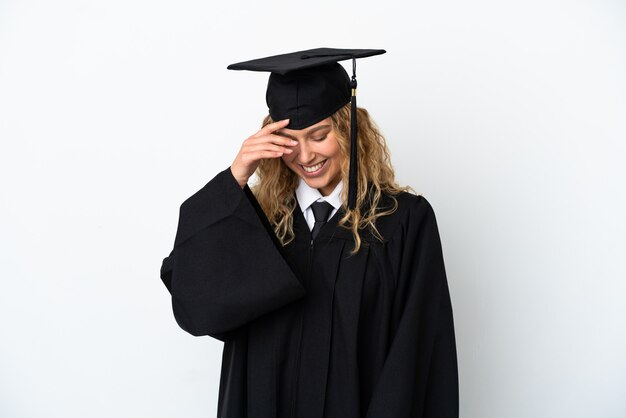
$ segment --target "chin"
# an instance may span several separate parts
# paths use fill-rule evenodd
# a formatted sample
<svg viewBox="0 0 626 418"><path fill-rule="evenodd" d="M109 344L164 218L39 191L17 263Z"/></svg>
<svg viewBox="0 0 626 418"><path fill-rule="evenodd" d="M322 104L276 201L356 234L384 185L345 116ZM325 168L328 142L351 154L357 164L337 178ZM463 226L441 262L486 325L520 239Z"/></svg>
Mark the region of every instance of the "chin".
<svg viewBox="0 0 626 418"><path fill-rule="evenodd" d="M310 179L303 176L300 177L306 182L306 183L312 187L319 188L325 186L328 182L324 179Z"/></svg>

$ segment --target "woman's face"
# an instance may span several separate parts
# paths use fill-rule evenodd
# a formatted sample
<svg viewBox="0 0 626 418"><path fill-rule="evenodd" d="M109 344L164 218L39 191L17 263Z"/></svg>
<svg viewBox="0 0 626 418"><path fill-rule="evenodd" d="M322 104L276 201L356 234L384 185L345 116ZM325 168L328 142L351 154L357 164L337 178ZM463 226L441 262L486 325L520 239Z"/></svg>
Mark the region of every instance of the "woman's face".
<svg viewBox="0 0 626 418"><path fill-rule="evenodd" d="M311 187L318 189L323 196L329 195L340 181L341 175L341 161L340 148L333 130L330 117L302 130L281 129L273 133L296 140L298 144L293 146L293 152L289 154L283 154L282 158L286 165L299 176Z"/></svg>

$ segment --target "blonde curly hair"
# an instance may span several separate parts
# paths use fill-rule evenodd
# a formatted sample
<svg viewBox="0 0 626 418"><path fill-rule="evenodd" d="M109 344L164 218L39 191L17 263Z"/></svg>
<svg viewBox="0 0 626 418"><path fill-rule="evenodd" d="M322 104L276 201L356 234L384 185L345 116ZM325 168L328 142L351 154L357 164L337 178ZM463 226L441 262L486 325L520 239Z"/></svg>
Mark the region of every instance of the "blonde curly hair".
<svg viewBox="0 0 626 418"><path fill-rule="evenodd" d="M341 196L344 215L338 222L338 226L351 230L356 244L349 255L357 254L363 242L358 231L368 227L377 239L383 240L375 224L376 218L394 213L398 206L395 196L402 192L416 192L409 186L400 187L395 181L395 177L385 139L365 108L357 107L358 147L359 170L358 175L357 205L353 211L347 207L348 187L344 187ZM299 176L288 167L281 158L269 158L261 160L256 172L258 180L251 189L271 224L278 239L283 246L295 239L293 227L293 211L298 206L294 192L299 182ZM350 102L331 115L332 127L340 147L341 159L341 174L344 185L348 185L350 145ZM392 198L393 205L388 211L381 211L378 204L384 193ZM274 122L269 115L264 118L262 127ZM363 214L361 210L367 201L367 208Z"/></svg>

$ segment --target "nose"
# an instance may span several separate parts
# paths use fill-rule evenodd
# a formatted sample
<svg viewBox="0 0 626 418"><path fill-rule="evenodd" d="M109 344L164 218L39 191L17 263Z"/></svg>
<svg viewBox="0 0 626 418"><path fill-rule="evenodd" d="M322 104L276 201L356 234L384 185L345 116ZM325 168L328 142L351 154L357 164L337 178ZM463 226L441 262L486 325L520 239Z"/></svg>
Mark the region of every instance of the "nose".
<svg viewBox="0 0 626 418"><path fill-rule="evenodd" d="M307 141L300 141L298 146L299 148L299 155L298 162L304 165L308 165L313 162L315 158L315 154L307 143Z"/></svg>

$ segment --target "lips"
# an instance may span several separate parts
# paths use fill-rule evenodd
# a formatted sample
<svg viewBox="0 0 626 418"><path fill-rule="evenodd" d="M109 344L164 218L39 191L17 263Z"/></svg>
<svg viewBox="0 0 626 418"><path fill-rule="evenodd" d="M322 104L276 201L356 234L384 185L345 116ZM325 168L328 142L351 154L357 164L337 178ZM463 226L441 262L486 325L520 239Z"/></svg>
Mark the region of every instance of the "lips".
<svg viewBox="0 0 626 418"><path fill-rule="evenodd" d="M301 166L306 173L313 173L320 170L325 164L326 160L324 160L312 166L307 166L301 165Z"/></svg>

